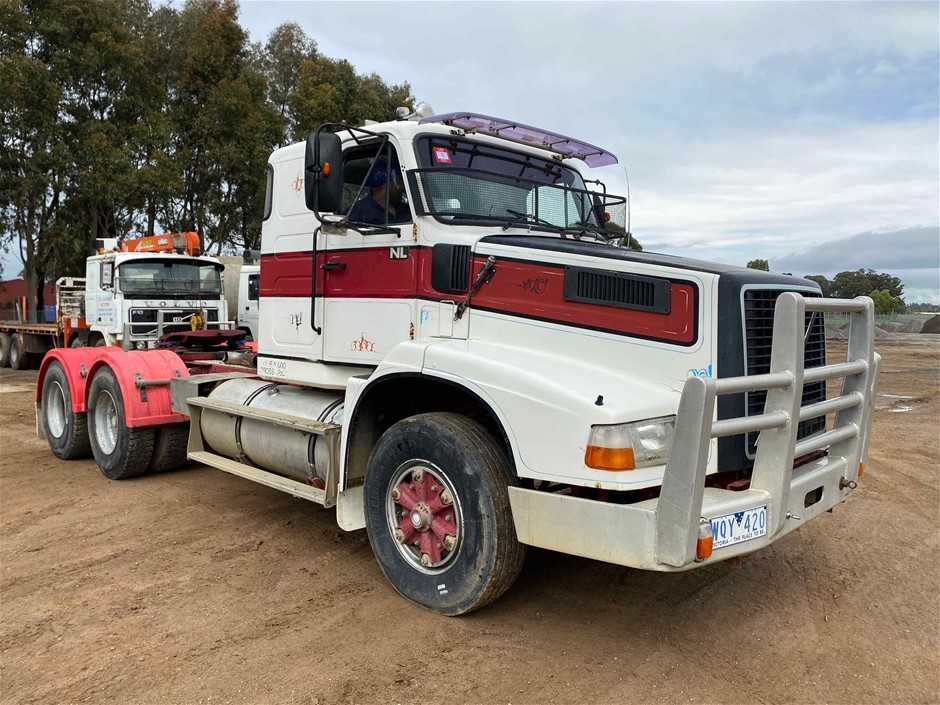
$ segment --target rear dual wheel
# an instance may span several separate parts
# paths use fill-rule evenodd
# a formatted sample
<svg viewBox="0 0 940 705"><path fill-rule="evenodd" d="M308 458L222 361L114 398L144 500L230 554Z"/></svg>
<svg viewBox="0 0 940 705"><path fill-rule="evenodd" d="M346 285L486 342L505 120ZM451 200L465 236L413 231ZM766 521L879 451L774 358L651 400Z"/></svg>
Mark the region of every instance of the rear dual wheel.
<svg viewBox="0 0 940 705"><path fill-rule="evenodd" d="M365 480L365 510L369 540L384 575L402 596L420 605L451 617L481 608L503 594L519 576L526 549L517 540L509 506L508 487L514 482L504 450L481 425L455 413L421 414L396 423L380 438L370 458Z"/></svg>
<svg viewBox="0 0 940 705"><path fill-rule="evenodd" d="M56 457L67 460L86 457L92 454L88 433L86 413L73 411L72 406L71 390L63 367L57 360L49 365L44 378L41 393L41 420L48 444Z"/></svg>
<svg viewBox="0 0 940 705"><path fill-rule="evenodd" d="M179 469L186 461L189 425L185 423L168 424L152 427L128 428L122 390L112 369L104 368L95 375L89 391L89 419L91 448L99 468L106 477L117 480L138 476L147 472L156 473Z"/></svg>
<svg viewBox="0 0 940 705"><path fill-rule="evenodd" d="M100 470L107 478L118 480L137 476L147 471L153 456L155 437L155 427L128 428L122 391L113 371L109 368L103 368L94 376L89 392L89 433L93 454Z"/></svg>
<svg viewBox="0 0 940 705"><path fill-rule="evenodd" d="M15 370L25 370L30 369L32 362L32 357L26 350L25 342L21 334L12 334L9 355L9 364Z"/></svg>
<svg viewBox="0 0 940 705"><path fill-rule="evenodd" d="M8 367L10 363L10 356L12 341L12 335L6 332L0 332L0 368Z"/></svg>

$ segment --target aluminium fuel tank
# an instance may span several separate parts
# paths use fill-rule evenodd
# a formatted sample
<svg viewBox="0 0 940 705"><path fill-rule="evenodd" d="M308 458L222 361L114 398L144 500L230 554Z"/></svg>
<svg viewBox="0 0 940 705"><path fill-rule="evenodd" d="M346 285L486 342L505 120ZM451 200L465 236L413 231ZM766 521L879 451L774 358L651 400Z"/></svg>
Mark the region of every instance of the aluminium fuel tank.
<svg viewBox="0 0 940 705"><path fill-rule="evenodd" d="M244 459L261 468L307 483L313 483L315 476L325 481L329 460L329 452L323 437L250 417L234 417L206 408L201 415L201 429L204 441L217 454L236 459ZM229 402L255 409L279 412L315 421L337 424L342 424L344 393L338 392L304 389L255 379L233 379L221 384L208 395L210 399Z"/></svg>

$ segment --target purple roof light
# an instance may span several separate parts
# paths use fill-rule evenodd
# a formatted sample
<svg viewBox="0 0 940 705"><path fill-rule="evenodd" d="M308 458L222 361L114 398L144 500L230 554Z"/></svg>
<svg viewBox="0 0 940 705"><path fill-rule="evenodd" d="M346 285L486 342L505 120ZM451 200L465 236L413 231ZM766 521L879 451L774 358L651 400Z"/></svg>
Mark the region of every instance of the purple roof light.
<svg viewBox="0 0 940 705"><path fill-rule="evenodd" d="M549 150L563 156L581 159L591 168L616 164L618 160L615 155L601 148L569 137L530 126L489 116L466 112L455 112L446 114L429 116L420 120L418 124L440 123L471 132L476 132L523 144L527 144Z"/></svg>

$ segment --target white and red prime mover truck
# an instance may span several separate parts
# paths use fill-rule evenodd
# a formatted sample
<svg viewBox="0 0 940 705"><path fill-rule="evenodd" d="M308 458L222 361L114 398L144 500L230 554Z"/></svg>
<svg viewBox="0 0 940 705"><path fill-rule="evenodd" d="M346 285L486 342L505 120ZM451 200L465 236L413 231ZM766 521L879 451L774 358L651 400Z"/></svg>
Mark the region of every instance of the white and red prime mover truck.
<svg viewBox="0 0 940 705"><path fill-rule="evenodd" d="M64 277L56 281L56 322L45 323L0 322L0 367L28 368L32 360L52 348L115 345L128 349L152 349L165 334L194 330L215 330L231 328L222 288L221 265L218 259L201 255L198 233L187 232L164 234L125 240L119 244L117 239L104 239L98 253L87 258L85 277Z"/></svg>
<svg viewBox="0 0 940 705"><path fill-rule="evenodd" d="M526 546L536 546L632 567L679 572L756 551L848 499L863 471L880 357L873 350L872 301L821 299L816 283L793 277L622 248L624 201L588 177L617 158L601 148L540 129L469 112L413 117L363 128L323 126L302 143L276 150L269 159L260 266L257 370L191 365L172 351L54 350L44 358L36 394L38 428L59 458L92 452L103 473L114 480L179 464L185 457L332 508L343 530L364 529L387 580L404 598L447 615L466 613L501 596L520 574ZM823 313L844 312L851 321L846 360L826 361ZM188 454L180 451L188 428Z"/></svg>

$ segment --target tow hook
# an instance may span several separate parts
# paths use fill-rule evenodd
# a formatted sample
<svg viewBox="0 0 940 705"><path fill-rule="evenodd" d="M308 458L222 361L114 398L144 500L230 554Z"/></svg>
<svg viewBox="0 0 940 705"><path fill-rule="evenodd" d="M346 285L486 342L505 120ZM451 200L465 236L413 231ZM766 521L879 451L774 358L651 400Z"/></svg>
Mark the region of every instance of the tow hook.
<svg viewBox="0 0 940 705"><path fill-rule="evenodd" d="M786 518L786 519L790 519L801 520L802 518L801 516L793 514L794 513L788 512L787 511Z"/></svg>
<svg viewBox="0 0 940 705"><path fill-rule="evenodd" d="M849 480L843 477L844 478L840 478L839 485L840 489L844 489L849 488L847 489L855 490L857 486L857 482L855 481Z"/></svg>

